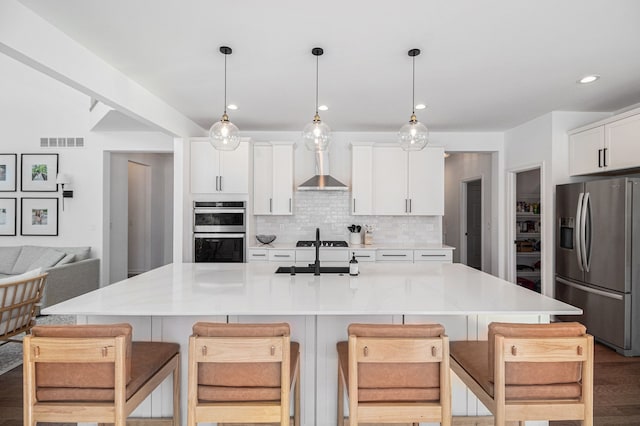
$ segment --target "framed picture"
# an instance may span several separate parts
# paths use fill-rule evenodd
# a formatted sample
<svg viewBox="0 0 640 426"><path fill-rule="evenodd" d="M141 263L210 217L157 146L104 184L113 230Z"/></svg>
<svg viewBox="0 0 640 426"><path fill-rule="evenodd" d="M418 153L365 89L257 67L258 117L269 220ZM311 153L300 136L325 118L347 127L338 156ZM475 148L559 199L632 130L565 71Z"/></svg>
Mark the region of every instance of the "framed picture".
<svg viewBox="0 0 640 426"><path fill-rule="evenodd" d="M16 191L16 176L17 154L0 154L0 191L6 192L12 192Z"/></svg>
<svg viewBox="0 0 640 426"><path fill-rule="evenodd" d="M58 198L21 198L21 235L55 236L58 235Z"/></svg>
<svg viewBox="0 0 640 426"><path fill-rule="evenodd" d="M21 154L21 190L24 192L57 192L56 178L58 173L58 154Z"/></svg>
<svg viewBox="0 0 640 426"><path fill-rule="evenodd" d="M16 214L17 198L0 198L0 236L16 236Z"/></svg>

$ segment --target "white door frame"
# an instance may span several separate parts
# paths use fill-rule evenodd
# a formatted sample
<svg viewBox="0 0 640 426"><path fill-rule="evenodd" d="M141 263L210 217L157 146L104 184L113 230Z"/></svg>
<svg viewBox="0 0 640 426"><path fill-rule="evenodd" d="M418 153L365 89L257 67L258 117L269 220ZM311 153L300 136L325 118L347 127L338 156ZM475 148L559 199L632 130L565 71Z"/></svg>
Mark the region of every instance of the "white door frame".
<svg viewBox="0 0 640 426"><path fill-rule="evenodd" d="M540 215L541 261L541 293L545 294L545 276L548 266L545 257L547 242L545 217L551 207L547 202L546 195L545 162L542 162L507 170L506 177L506 232L505 232L507 244L507 280L516 283L517 277L516 269L517 261L513 242L517 239L515 227L516 220L517 184L516 178L518 173L539 169L540 171L540 198L542 206L542 214Z"/></svg>
<svg viewBox="0 0 640 426"><path fill-rule="evenodd" d="M460 182L460 211L459 215L460 221L459 225L460 235L460 263L467 264L467 240L466 236L467 226L467 184L472 181L480 180L481 184L481 266L481 270L485 271L485 254L484 245L485 233L484 224L485 194L485 184L484 175L479 175L477 176L464 178Z"/></svg>

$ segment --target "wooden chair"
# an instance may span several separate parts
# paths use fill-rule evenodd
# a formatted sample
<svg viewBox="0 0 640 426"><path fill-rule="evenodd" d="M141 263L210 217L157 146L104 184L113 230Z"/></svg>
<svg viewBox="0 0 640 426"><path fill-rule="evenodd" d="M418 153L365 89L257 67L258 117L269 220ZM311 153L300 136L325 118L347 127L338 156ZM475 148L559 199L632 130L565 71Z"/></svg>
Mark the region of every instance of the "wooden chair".
<svg viewBox="0 0 640 426"><path fill-rule="evenodd" d="M439 422L443 425L451 425L451 400L448 339L441 324L386 325L382 324L352 324L348 327L349 341L337 343L338 359L338 426L344 426L344 389L348 391L349 405L349 426L361 423L402 423Z"/></svg>
<svg viewBox="0 0 640 426"><path fill-rule="evenodd" d="M526 420L580 420L586 425L593 425L593 337L587 334L584 326L578 323L526 324L490 323L488 341L451 342L451 368L484 405L495 415L495 425L504 425L508 421L519 421L522 426Z"/></svg>
<svg viewBox="0 0 640 426"><path fill-rule="evenodd" d="M299 344L290 341L290 329L287 323L265 324L232 324L199 322L194 325L189 344L188 411L188 426L195 426L198 422L259 423L277 423L290 426L290 391L294 387L294 424L300 426L300 363Z"/></svg>
<svg viewBox="0 0 640 426"><path fill-rule="evenodd" d="M162 342L131 342L132 328L128 323L107 325L86 325L40 326L33 327L32 334L24 339L24 425L35 426L37 422L70 423L83 422L112 423L118 426L125 426L127 417L151 392L173 373L173 426L180 426L179 371L180 361L179 344Z"/></svg>
<svg viewBox="0 0 640 426"><path fill-rule="evenodd" d="M14 281L0 284L0 340L6 340L10 342L21 342L23 341L11 338L22 333L29 333L34 325L36 325L36 311L44 290L44 286L47 278L47 273L45 273L22 279L18 278Z"/></svg>

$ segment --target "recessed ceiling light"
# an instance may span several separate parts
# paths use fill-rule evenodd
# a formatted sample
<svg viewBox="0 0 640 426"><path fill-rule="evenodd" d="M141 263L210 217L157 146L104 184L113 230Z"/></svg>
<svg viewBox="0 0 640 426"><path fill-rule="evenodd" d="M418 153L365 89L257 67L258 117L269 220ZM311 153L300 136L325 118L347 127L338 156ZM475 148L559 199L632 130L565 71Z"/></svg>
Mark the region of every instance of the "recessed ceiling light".
<svg viewBox="0 0 640 426"><path fill-rule="evenodd" d="M234 104L230 104L226 107L230 110L237 110L238 108L238 106Z"/></svg>
<svg viewBox="0 0 640 426"><path fill-rule="evenodd" d="M330 108L326 105L320 105L318 108L318 110L322 111L326 111Z"/></svg>
<svg viewBox="0 0 640 426"><path fill-rule="evenodd" d="M426 108L426 105L424 104L418 104L414 106L416 110L421 110Z"/></svg>
<svg viewBox="0 0 640 426"><path fill-rule="evenodd" d="M599 75L593 74L594 75L589 75L585 76L578 80L578 83L583 84L587 84L592 83L598 80L600 77Z"/></svg>

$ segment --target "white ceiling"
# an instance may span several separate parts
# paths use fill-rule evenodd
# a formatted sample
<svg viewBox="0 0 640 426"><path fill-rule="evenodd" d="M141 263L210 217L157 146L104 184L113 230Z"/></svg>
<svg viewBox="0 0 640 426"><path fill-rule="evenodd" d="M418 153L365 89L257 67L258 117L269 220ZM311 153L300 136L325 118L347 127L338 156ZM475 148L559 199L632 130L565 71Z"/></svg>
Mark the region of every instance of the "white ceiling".
<svg viewBox="0 0 640 426"><path fill-rule="evenodd" d="M207 0L21 0L22 3L206 129L222 115L224 58L217 49L223 44L234 48L228 60L228 102L239 104L239 111L228 111L232 121L243 131L280 130L301 130L313 117L315 100L315 57L309 52L315 45L326 49L320 60L320 102L331 108L320 116L334 131L397 131L411 114L411 61L406 51L419 47L423 53L416 58L416 103L426 103L429 108L418 112L418 119L435 131L504 131L553 110L590 111L615 111L640 101L640 0L398 0L394 1L340 0L309 1L297 0L253 0L231 1ZM576 85L577 78L595 72L603 77L592 85Z"/></svg>

